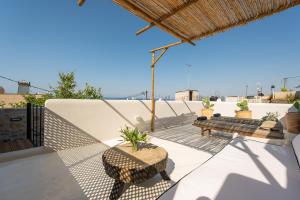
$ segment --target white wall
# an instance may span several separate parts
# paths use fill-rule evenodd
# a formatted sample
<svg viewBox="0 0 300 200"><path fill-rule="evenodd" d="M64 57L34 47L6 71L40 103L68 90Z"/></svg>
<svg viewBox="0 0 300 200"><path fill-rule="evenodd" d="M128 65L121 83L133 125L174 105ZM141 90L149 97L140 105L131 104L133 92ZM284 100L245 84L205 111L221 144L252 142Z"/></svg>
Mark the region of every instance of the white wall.
<svg viewBox="0 0 300 200"><path fill-rule="evenodd" d="M111 100L107 101L97 100L48 100L46 103L46 108L50 110L66 120L99 140L108 140L112 138L120 136L119 130L126 125L131 126L138 124L137 117L141 117L144 122L150 121L151 117L151 101L125 100ZM182 114L187 114L194 112L198 115L200 115L200 111L203 107L201 101L190 101L186 102L180 101L156 101L156 115L158 119L179 116ZM282 118L291 106L286 104L275 104L255 103L248 106L251 108L253 114L253 118L260 118L266 114L266 112L279 112L279 118ZM214 113L221 113L222 116L235 116L236 103L228 102L214 102L215 106L214 109L215 109ZM51 134L46 132L45 132L45 134Z"/></svg>

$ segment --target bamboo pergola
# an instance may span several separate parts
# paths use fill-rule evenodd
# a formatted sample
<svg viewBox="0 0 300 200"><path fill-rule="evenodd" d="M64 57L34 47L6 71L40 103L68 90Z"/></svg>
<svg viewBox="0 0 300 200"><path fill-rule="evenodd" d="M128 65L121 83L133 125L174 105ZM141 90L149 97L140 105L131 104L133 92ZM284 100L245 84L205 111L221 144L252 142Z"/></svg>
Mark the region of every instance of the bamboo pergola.
<svg viewBox="0 0 300 200"><path fill-rule="evenodd" d="M300 0L113 0L113 2L119 5L135 15L146 21L149 24L136 32L136 35L139 35L155 26L179 39L179 41L165 46L150 50L152 57L152 62L151 66L152 72L152 107L151 130L154 131L155 108L154 87L154 73L155 65L158 61L165 53L171 47L184 43L195 45L194 41L202 39L238 26L244 25L250 22L269 16L300 4ZM78 0L80 7L86 0ZM154 55L157 51L161 51L158 56Z"/></svg>

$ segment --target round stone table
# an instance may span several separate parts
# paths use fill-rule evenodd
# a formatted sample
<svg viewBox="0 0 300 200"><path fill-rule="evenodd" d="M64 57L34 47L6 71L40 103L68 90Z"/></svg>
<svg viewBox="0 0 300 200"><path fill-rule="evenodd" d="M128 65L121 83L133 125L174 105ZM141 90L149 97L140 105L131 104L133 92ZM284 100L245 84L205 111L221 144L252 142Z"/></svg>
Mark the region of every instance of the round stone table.
<svg viewBox="0 0 300 200"><path fill-rule="evenodd" d="M133 151L131 144L126 143L114 147L107 150L103 153L102 158L103 163L106 173L111 177L115 179L114 185L110 195L110 199L116 199L121 196L124 188L125 184L140 183L155 176L159 172L164 180L170 180L170 179L165 171L168 157L168 154L164 148L148 143L139 143L137 151Z"/></svg>

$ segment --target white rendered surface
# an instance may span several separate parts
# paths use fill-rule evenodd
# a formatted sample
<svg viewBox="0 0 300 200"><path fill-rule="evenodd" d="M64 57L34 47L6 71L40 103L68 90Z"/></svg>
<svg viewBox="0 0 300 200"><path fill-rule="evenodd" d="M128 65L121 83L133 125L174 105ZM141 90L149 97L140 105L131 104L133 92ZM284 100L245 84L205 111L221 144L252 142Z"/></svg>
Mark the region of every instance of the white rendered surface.
<svg viewBox="0 0 300 200"><path fill-rule="evenodd" d="M298 200L300 195L300 176L299 169L293 151L291 147L273 145L264 143L236 138L219 153L203 165L198 168L183 179L163 195L160 199L163 200L171 199L180 200L184 199L203 200L237 200L241 199L246 200L260 199L265 200L272 200L293 199Z"/></svg>

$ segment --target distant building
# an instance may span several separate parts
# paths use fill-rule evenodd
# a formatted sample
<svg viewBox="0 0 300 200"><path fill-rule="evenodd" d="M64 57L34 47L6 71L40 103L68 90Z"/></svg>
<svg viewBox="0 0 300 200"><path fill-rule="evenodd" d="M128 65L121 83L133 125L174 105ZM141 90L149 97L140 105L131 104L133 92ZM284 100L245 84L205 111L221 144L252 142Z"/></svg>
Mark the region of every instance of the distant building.
<svg viewBox="0 0 300 200"><path fill-rule="evenodd" d="M240 96L226 96L225 98L225 102L239 102L241 101L246 100L250 103L269 103L269 102L271 98L271 96L246 96L248 97Z"/></svg>
<svg viewBox="0 0 300 200"><path fill-rule="evenodd" d="M175 100L193 101L198 101L199 99L199 91L197 90L185 90L183 91L177 91L175 94Z"/></svg>
<svg viewBox="0 0 300 200"><path fill-rule="evenodd" d="M30 82L23 81L19 81L21 82L18 82L18 94L29 94L30 90Z"/></svg>
<svg viewBox="0 0 300 200"><path fill-rule="evenodd" d="M21 102L24 102L25 100L24 95L22 94L16 94L7 93L3 94L0 94L0 103L3 103L4 104L4 108L11 108L12 106L12 104L17 104ZM38 98L41 97L41 94L32 94Z"/></svg>

